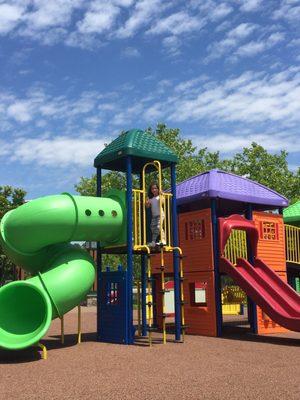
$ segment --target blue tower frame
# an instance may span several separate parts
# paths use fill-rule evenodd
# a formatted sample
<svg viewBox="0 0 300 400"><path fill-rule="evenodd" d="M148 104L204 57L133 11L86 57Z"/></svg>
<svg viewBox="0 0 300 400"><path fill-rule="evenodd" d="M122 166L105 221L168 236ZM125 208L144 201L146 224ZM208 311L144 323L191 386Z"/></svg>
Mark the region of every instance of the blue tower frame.
<svg viewBox="0 0 300 400"><path fill-rule="evenodd" d="M129 344L134 344L133 309L133 256L134 252L133 245L133 211L132 207L133 189L133 181L132 174L141 174L144 164L155 159L159 160L163 168L170 167L171 177L171 192L173 196L172 205L172 223L173 247L179 246L178 239L177 212L176 201L176 168L177 156L161 142L151 135L139 130L132 130L122 134L103 150L95 159L94 165L97 169L97 190L96 194L99 198L102 193L102 169L109 169L126 173L126 198L127 220L127 238L126 249L122 248L115 250L102 250L99 241L97 244L97 304L98 308L97 317L97 337L100 341L101 319L100 313L101 275L103 270L102 259L103 252L110 254L126 254L127 258L126 283L126 306L125 308L127 332L122 343ZM174 262L174 270L175 294L174 298L175 306L175 339L180 341L181 333L181 315L179 261L179 254L175 249L173 258ZM144 253L139 253L141 264L142 298L142 335L147 336L146 300L147 272L147 259L148 255ZM157 157L152 157L157 150ZM141 150L138 146L142 146Z"/></svg>

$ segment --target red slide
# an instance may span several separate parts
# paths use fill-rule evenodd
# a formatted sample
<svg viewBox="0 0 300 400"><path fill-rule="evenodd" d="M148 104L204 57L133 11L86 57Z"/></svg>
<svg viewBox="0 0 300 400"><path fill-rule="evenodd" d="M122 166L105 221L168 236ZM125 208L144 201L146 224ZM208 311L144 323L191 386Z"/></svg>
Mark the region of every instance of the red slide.
<svg viewBox="0 0 300 400"><path fill-rule="evenodd" d="M256 259L253 266L246 259L239 258L235 267L226 257L220 257L220 270L232 277L235 281L256 304L261 307L264 312L273 320L287 329L300 332L300 296L271 269L260 259Z"/></svg>

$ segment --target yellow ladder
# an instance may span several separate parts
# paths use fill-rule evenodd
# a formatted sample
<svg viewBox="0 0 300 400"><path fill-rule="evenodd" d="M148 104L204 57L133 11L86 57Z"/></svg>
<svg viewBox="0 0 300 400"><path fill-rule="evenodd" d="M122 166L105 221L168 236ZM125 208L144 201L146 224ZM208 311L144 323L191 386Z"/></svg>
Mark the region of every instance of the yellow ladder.
<svg viewBox="0 0 300 400"><path fill-rule="evenodd" d="M163 192L162 187L162 170L160 161L155 160L145 164L142 171L142 189L133 189L133 224L134 232L133 249L136 251L147 251L147 285L148 329L149 333L148 336L150 347L152 344L153 317L152 278L151 262L150 257L151 251L147 243L146 199L147 198L146 177L146 170L150 167L154 168L158 173L158 185L160 200L160 237L162 241L164 231L165 243L160 246L161 266L161 291L162 295L163 343L166 344L166 326L165 281L165 266L164 253L178 250L180 257L180 288L181 296L180 300L181 306L181 315L182 337L184 341L185 330L184 307L183 268L182 252L181 247L172 247L171 210L172 193ZM164 213L164 218L161 217Z"/></svg>

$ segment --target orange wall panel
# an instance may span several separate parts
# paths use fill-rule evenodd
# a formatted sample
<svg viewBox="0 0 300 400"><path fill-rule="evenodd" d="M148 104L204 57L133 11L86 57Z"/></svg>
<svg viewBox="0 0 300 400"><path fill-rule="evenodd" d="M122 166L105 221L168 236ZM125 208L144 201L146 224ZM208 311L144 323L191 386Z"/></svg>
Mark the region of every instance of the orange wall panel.
<svg viewBox="0 0 300 400"><path fill-rule="evenodd" d="M214 269L213 256L211 213L210 209L206 209L204 210L199 210L191 212L183 213L179 215L179 242L185 257L184 262L184 272L201 271L211 271Z"/></svg>
<svg viewBox="0 0 300 400"><path fill-rule="evenodd" d="M268 266L276 271L286 271L285 237L283 219L281 215L279 215L261 212L254 212L253 217L256 226L259 232L258 253L258 257L262 259ZM270 227L270 234L265 230L268 229L268 223Z"/></svg>
<svg viewBox="0 0 300 400"><path fill-rule="evenodd" d="M283 219L281 215L262 212L254 212L253 217L256 226L259 232L258 253L258 257L262 259L268 266L278 273L279 276L285 281L287 280L285 270L286 272L285 235ZM260 307L257 307L258 331L259 334L275 333L286 332L287 330L274 322L262 311Z"/></svg>
<svg viewBox="0 0 300 400"><path fill-rule="evenodd" d="M185 274L184 288L185 310L185 324L187 325L186 334L212 336L217 336L216 323L216 308L215 301L214 278L214 272L205 272L189 273ZM206 287L206 306L195 306L193 303L193 297L191 291L191 287L195 282L199 283L200 282L205 283Z"/></svg>
<svg viewBox="0 0 300 400"><path fill-rule="evenodd" d="M210 209L196 211L179 214L179 245L183 252L184 260L183 258L184 273L196 271L214 271L213 254L213 247L211 219L211 213ZM164 253L165 272L169 273L173 272L173 253ZM161 260L160 254L151 255L151 264L153 273L157 273L160 272Z"/></svg>

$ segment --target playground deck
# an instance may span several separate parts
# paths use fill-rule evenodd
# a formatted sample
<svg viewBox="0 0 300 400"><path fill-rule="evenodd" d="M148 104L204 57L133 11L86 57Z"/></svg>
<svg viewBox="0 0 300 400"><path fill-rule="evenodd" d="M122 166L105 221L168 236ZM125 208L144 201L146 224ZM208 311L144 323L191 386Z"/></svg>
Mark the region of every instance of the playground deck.
<svg viewBox="0 0 300 400"><path fill-rule="evenodd" d="M166 345L160 344L161 335L155 334L154 348L147 348L144 339L134 346L126 346L95 342L96 320L96 309L82 307L83 343L76 347L76 333L77 320L76 312L72 311L65 316L66 345L62 347L59 341L59 321L54 321L48 335L42 342L48 347L48 361L41 360L38 350L29 349L17 352L0 351L0 391L2 399L42 399L46 400L77 399L183 399L239 399L284 399L295 400L300 398L300 333L291 333L263 336L245 335L229 333L225 338L215 338L195 336L186 336L186 344L176 344L171 342Z"/></svg>

